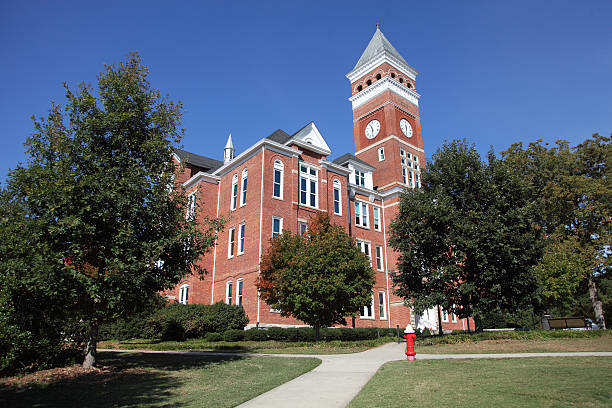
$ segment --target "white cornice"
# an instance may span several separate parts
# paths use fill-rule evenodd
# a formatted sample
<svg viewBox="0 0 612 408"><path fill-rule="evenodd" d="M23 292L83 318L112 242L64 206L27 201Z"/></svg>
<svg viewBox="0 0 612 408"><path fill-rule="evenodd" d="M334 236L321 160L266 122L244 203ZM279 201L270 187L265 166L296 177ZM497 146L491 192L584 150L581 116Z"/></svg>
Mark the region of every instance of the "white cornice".
<svg viewBox="0 0 612 408"><path fill-rule="evenodd" d="M322 148L318 147L312 144L300 141L301 140L292 139L286 143L290 144L294 144L306 150L309 150L322 155L327 156L332 153L330 152L332 151Z"/></svg>
<svg viewBox="0 0 612 408"><path fill-rule="evenodd" d="M376 81L374 84L367 87L358 93L350 97L349 99L352 103L352 108L353 110L385 91L389 90L402 97L416 106L418 106L420 95L416 92L407 88L394 79L388 76L384 76L381 80Z"/></svg>
<svg viewBox="0 0 612 408"><path fill-rule="evenodd" d="M386 62L394 67L413 80L415 80L418 73L415 69L386 52L383 51L372 59L368 63L353 71L349 72L346 76L350 81L352 83L364 75Z"/></svg>
<svg viewBox="0 0 612 408"><path fill-rule="evenodd" d="M350 170L342 166L336 164L332 162L323 159L319 161L322 167L326 168L328 171L332 171L339 174L346 176L350 175Z"/></svg>
<svg viewBox="0 0 612 408"><path fill-rule="evenodd" d="M363 195L373 196L376 198L381 199L382 197L380 193L376 190L371 189L351 183L349 185L349 190L352 190L353 194L352 194L354 197L354 193L359 193Z"/></svg>
<svg viewBox="0 0 612 408"><path fill-rule="evenodd" d="M355 156L356 156L364 152L376 147L381 144L389 140L394 139L403 144L419 152L424 153L424 149L418 147L404 140L397 136L392 134L385 138L377 141L374 143L360 150L355 152Z"/></svg>
<svg viewBox="0 0 612 408"><path fill-rule="evenodd" d="M202 172L200 171L193 176L182 184L186 190L190 188L196 184L200 181L208 182L209 183L216 184L220 182L220 177L207 173Z"/></svg>
<svg viewBox="0 0 612 408"><path fill-rule="evenodd" d="M241 165L255 154L259 149L266 148L288 156L298 157L301 152L298 150L264 138L262 139L229 162L219 168L212 173L213 175L222 176L237 167Z"/></svg>
<svg viewBox="0 0 612 408"><path fill-rule="evenodd" d="M388 101L378 106L366 113L354 119L353 122L355 123L377 111L387 105L392 105L396 108L409 116L414 118L415 119L419 118L418 117L418 116L408 111L394 102L392 101Z"/></svg>

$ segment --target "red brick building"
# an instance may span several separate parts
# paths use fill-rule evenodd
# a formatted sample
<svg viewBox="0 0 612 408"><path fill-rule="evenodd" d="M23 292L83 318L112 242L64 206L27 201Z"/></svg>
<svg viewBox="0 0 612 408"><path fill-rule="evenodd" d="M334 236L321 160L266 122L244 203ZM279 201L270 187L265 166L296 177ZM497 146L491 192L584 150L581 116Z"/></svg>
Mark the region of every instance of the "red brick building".
<svg viewBox="0 0 612 408"><path fill-rule="evenodd" d="M415 85L417 71L407 64L378 28L355 67L346 75L351 82L355 152L330 160L331 149L313 122L291 134L280 129L258 141L245 151L235 154L230 134L222 161L180 150L175 152L175 159L185 170L175 179L187 189L191 206L198 201L197 217L222 217L229 220L212 251L202 262L209 273L204 281L193 275L165 295L179 302L208 304L221 301L243 306L250 319L250 325L304 325L300 321L282 317L259 298L257 288L260 261L268 246L269 239L283 230L300 232L306 229L310 218L317 211L328 212L333 223L343 226L370 258L376 277L371 304L365 305L354 324L359 327L404 327L415 320L401 298L394 295L389 273L396 267L397 255L388 245L389 224L398 212L400 194L407 189L419 187L421 168L425 162L418 105L420 96ZM443 328L449 330L466 328L466 322L449 316Z"/></svg>

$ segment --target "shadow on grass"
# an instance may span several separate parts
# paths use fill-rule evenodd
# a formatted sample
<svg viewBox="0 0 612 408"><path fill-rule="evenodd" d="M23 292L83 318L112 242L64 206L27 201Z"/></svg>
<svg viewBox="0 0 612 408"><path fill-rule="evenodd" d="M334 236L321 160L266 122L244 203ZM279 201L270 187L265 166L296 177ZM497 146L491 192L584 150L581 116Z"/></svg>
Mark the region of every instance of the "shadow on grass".
<svg viewBox="0 0 612 408"><path fill-rule="evenodd" d="M33 383L23 386L0 386L0 406L15 407L83 407L140 406L162 407L167 406L182 406L174 398L175 393L185 382L178 372L182 370L197 369L241 359L241 356L191 356L151 354L100 352L98 361L101 369L82 373L65 378L61 377L41 383Z"/></svg>

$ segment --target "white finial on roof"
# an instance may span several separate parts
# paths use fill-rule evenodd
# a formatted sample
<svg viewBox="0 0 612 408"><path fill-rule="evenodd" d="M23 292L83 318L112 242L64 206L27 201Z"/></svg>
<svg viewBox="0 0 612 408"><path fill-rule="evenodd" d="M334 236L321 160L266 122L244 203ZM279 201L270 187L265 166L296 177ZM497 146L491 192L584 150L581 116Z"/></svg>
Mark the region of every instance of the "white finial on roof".
<svg viewBox="0 0 612 408"><path fill-rule="evenodd" d="M224 150L224 164L228 163L230 161L234 158L234 154L235 150L233 145L231 133L230 133L226 144Z"/></svg>

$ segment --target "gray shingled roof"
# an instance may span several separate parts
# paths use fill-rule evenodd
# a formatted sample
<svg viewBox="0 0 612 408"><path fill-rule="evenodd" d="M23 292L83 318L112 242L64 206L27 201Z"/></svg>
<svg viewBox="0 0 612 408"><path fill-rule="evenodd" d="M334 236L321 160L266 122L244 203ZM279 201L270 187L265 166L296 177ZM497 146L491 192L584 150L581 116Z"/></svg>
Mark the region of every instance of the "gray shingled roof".
<svg viewBox="0 0 612 408"><path fill-rule="evenodd" d="M348 153L345 154L333 160L333 163L343 166L345 166L348 161L353 161L368 167L371 168L375 168L375 167L368 163L358 158L352 154Z"/></svg>
<svg viewBox="0 0 612 408"><path fill-rule="evenodd" d="M292 137L281 129L277 129L277 130L265 138L281 144L284 144Z"/></svg>
<svg viewBox="0 0 612 408"><path fill-rule="evenodd" d="M376 31L368 45L357 63L353 69L354 70L366 64L375 57L382 53L384 51L388 53L407 65L408 65L401 55L399 53L386 38L377 26Z"/></svg>
<svg viewBox="0 0 612 408"><path fill-rule="evenodd" d="M222 166L223 162L204 156L196 154L179 149L174 149L175 154L179 157L181 161L185 161L190 164L203 168L207 171L211 172Z"/></svg>

